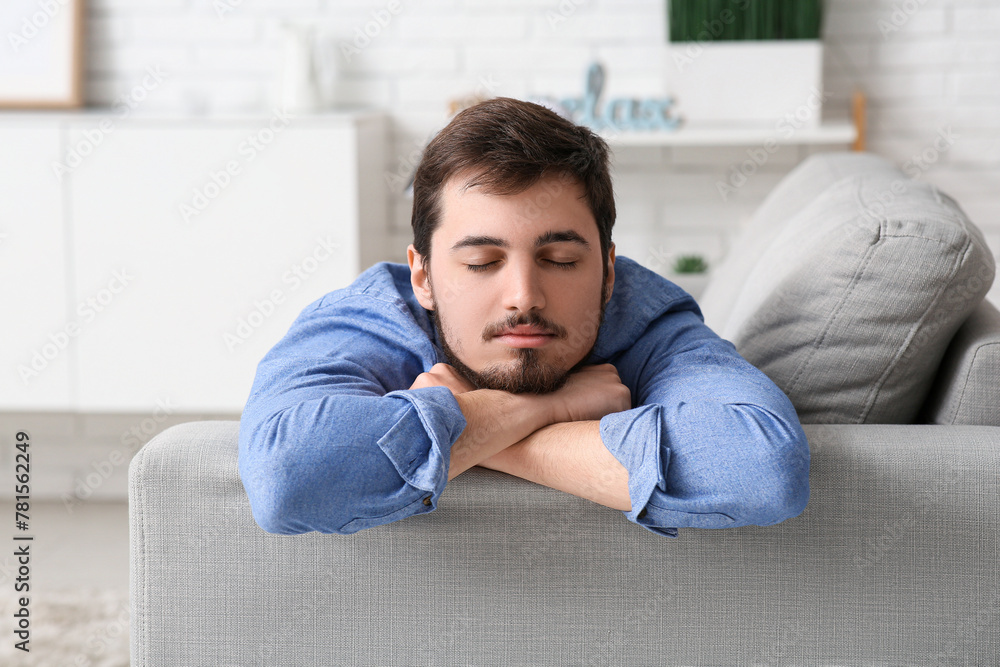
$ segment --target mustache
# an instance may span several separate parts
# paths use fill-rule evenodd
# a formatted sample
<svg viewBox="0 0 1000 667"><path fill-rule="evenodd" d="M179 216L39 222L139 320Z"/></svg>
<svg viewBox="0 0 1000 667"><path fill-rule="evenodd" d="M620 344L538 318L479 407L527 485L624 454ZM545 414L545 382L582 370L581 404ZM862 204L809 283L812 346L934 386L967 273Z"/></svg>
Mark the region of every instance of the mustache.
<svg viewBox="0 0 1000 667"><path fill-rule="evenodd" d="M530 312L518 315L513 313L503 321L491 324L484 329L482 339L484 342L488 342L501 333L506 330L521 325L526 325L539 327L559 338L564 338L567 330L559 325L546 319L537 313Z"/></svg>

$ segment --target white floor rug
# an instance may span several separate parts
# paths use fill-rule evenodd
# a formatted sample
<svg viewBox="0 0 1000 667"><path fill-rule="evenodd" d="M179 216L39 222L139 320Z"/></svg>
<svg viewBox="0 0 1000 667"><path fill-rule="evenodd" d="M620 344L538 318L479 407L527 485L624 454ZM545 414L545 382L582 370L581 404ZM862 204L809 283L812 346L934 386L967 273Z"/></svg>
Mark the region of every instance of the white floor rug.
<svg viewBox="0 0 1000 667"><path fill-rule="evenodd" d="M129 627L130 611L127 591L113 590L77 589L55 592L41 592L30 595L29 614L30 630L29 653L18 650L14 644L20 640L13 633L16 620L13 615L20 609L12 586L5 586L0 595L0 665L14 667L56 667L82 665L90 667L129 667Z"/></svg>

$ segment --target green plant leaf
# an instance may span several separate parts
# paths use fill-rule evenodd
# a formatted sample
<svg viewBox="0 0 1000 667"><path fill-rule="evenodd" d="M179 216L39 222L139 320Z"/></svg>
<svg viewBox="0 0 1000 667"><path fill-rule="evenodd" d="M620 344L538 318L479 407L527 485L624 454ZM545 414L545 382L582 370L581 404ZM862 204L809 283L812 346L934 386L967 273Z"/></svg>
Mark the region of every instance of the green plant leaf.
<svg viewBox="0 0 1000 667"><path fill-rule="evenodd" d="M822 22L823 0L666 0L670 42L794 39L819 39ZM731 12L734 20L730 22L723 20L730 17L727 12Z"/></svg>
<svg viewBox="0 0 1000 667"><path fill-rule="evenodd" d="M673 269L675 273L682 274L690 274L703 273L707 271L708 267L707 263L701 255L693 254L681 255L675 259Z"/></svg>

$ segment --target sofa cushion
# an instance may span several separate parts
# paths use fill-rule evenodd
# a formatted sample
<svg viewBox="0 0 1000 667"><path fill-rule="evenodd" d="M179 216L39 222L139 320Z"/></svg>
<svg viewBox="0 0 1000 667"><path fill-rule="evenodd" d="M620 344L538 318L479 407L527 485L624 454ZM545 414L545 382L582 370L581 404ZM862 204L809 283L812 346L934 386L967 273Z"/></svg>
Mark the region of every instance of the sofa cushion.
<svg viewBox="0 0 1000 667"><path fill-rule="evenodd" d="M831 174L848 173L820 190L813 185L804 204L796 188L777 187L798 204L791 205L772 199L745 229L729 257L721 264L701 302L706 322L789 395L803 423L910 423L916 419L946 348L957 329L982 300L994 277L994 262L983 237L954 201L929 184L913 181L883 160L869 156ZM813 156L787 178L799 178L809 170L820 171L816 163L847 165L837 154ZM757 253L751 263L740 257L745 247ZM729 285L713 289L723 279Z"/></svg>
<svg viewBox="0 0 1000 667"><path fill-rule="evenodd" d="M958 424L970 424L1000 426L1000 311L991 303L984 301L961 327L949 345L922 413L921 422L947 425Z"/></svg>
<svg viewBox="0 0 1000 667"><path fill-rule="evenodd" d="M706 322L711 326L724 323L739 299L746 278L778 234L793 216L799 213L830 186L846 177L860 173L887 172L896 178L898 169L883 159L870 153L860 152L841 152L817 155L804 160L778 183L755 211L746 231L735 246L739 250L729 254L724 262L713 268L711 281L699 302Z"/></svg>

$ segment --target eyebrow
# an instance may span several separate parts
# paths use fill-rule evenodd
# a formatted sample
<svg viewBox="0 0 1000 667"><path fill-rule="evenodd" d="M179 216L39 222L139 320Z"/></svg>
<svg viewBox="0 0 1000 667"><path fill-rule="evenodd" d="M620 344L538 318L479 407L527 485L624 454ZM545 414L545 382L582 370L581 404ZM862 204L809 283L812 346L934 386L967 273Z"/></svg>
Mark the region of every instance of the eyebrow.
<svg viewBox="0 0 1000 667"><path fill-rule="evenodd" d="M580 245L589 250L590 246L589 242L576 232L571 230L553 231L545 232L536 239L534 244L535 248L554 243L572 242ZM461 239L451 247L451 253L466 247L493 246L507 249L511 245L504 239L488 236L474 236L470 235Z"/></svg>

